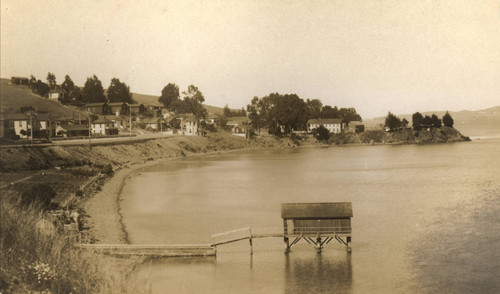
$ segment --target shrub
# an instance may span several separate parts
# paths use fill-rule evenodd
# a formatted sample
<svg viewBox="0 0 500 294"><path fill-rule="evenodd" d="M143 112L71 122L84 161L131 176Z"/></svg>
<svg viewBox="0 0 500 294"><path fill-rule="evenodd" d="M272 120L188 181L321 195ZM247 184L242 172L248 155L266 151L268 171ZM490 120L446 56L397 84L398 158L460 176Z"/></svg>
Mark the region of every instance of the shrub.
<svg viewBox="0 0 500 294"><path fill-rule="evenodd" d="M50 207L52 203L52 199L56 196L56 193L49 184L36 184L30 186L26 191L21 194L21 204L26 207L32 205L39 207L42 209L46 209Z"/></svg>
<svg viewBox="0 0 500 294"><path fill-rule="evenodd" d="M114 173L113 169L111 164L106 164L103 168L102 172L107 175L113 175Z"/></svg>
<svg viewBox="0 0 500 294"><path fill-rule="evenodd" d="M386 133L382 130L370 130L368 131L363 132L365 133L360 134L361 139L363 143L367 143L374 142L378 143L382 142L385 134Z"/></svg>
<svg viewBox="0 0 500 294"><path fill-rule="evenodd" d="M319 126L319 127L312 130L312 132L315 138L319 141L325 142L326 141L330 138L330 133L328 129L327 129L322 125Z"/></svg>
<svg viewBox="0 0 500 294"><path fill-rule="evenodd" d="M31 170L39 170L48 168L48 165L42 160L36 158L31 155L30 154L29 160L28 158L27 164Z"/></svg>
<svg viewBox="0 0 500 294"><path fill-rule="evenodd" d="M301 142L304 140L301 135L295 133L291 133L290 138L295 145L300 146Z"/></svg>

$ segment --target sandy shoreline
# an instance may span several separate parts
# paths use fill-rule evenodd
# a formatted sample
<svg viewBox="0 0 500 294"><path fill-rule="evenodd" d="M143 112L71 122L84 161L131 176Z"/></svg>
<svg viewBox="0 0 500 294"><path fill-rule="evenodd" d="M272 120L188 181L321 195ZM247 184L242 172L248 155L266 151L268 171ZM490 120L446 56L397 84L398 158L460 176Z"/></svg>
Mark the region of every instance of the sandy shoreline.
<svg viewBox="0 0 500 294"><path fill-rule="evenodd" d="M120 209L121 193L125 184L125 179L129 177L143 169L166 163L175 160L199 156L220 155L235 152L255 151L260 150L279 149L325 147L339 147L370 146L401 145L401 143L377 143L373 144L367 143L332 145L328 144L309 144L298 146L285 146L261 147L239 148L199 153L192 153L184 150L181 156L154 159L146 162L138 163L123 167L114 174L109 181L102 186L102 190L95 195L83 205L84 209L91 217L93 225L91 229L98 243L107 244L125 244L129 243L128 234L122 221L123 216L121 214Z"/></svg>
<svg viewBox="0 0 500 294"><path fill-rule="evenodd" d="M181 158L181 157L162 160L162 159L149 162L137 164L123 168L116 172L112 178L102 186L102 190L84 204L85 211L91 216L93 223L92 231L98 243L113 244L127 243L128 239L127 234L122 223L122 217L119 210L120 195L125 183L125 179L142 169L166 162L170 160Z"/></svg>
<svg viewBox="0 0 500 294"><path fill-rule="evenodd" d="M204 153L194 153L184 156L179 156L162 159L158 159L142 163L135 164L122 168L113 175L110 180L102 186L102 190L95 195L83 205L86 212L91 216L93 225L91 230L98 243L103 244L125 244L129 243L128 234L123 223L120 209L121 193L126 183L125 180L144 169L167 163L168 162L185 158L199 157L213 155L225 154L235 152L239 152L260 150L264 150L267 148L243 148L229 150L208 152Z"/></svg>

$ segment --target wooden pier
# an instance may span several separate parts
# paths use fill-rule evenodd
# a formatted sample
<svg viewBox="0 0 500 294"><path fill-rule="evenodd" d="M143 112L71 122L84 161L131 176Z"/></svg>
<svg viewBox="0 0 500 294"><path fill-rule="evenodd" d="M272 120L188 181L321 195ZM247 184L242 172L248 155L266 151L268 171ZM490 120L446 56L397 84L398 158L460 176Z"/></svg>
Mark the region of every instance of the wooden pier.
<svg viewBox="0 0 500 294"><path fill-rule="evenodd" d="M351 232L352 204L348 202L333 202L329 203L285 203L280 207L283 221L283 227L247 228L238 229L218 234L212 235L214 242L210 244L183 244L149 245L109 244L77 244L78 247L91 250L95 252L117 256L139 256L174 257L216 256L217 246L248 240L251 254L253 254L253 240L261 238L283 238L286 245L285 253L289 253L293 245L302 240L314 246L319 254L324 246L335 240L346 248L347 252L351 253Z"/></svg>
<svg viewBox="0 0 500 294"><path fill-rule="evenodd" d="M141 245L119 244L78 244L78 248L88 249L98 253L106 254L114 256L137 256L160 257L188 257L211 256L216 256L216 248L210 244L180 244L158 245Z"/></svg>

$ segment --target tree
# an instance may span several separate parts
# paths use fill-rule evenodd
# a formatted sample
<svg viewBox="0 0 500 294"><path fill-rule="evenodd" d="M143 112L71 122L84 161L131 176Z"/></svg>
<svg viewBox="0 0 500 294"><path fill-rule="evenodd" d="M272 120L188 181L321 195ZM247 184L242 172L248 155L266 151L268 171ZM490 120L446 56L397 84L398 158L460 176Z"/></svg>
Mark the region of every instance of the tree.
<svg viewBox="0 0 500 294"><path fill-rule="evenodd" d="M120 80L116 78L112 78L110 85L108 88L107 93L109 103L110 102L120 102L133 103L132 99L132 95L130 91L130 87L123 82L120 82Z"/></svg>
<svg viewBox="0 0 500 294"><path fill-rule="evenodd" d="M32 92L41 96L44 97L47 95L50 90L49 86L45 83L44 83L40 80L38 80L32 87Z"/></svg>
<svg viewBox="0 0 500 294"><path fill-rule="evenodd" d="M80 87L76 86L74 86L72 90L69 94L69 98L77 102L81 102L82 100L82 91Z"/></svg>
<svg viewBox="0 0 500 294"><path fill-rule="evenodd" d="M399 118L390 112L389 112L386 118L385 119L385 125L391 132L399 129L402 127L403 123L400 118Z"/></svg>
<svg viewBox="0 0 500 294"><path fill-rule="evenodd" d="M243 107L241 110L234 111L229 108L227 103L223 109L223 113L226 118L233 117L244 116L248 115Z"/></svg>
<svg viewBox="0 0 500 294"><path fill-rule="evenodd" d="M432 127L433 125L433 121L431 117L427 115L423 118L422 125L423 127L428 128Z"/></svg>
<svg viewBox="0 0 500 294"><path fill-rule="evenodd" d="M216 114L217 118L217 123L219 128L224 129L226 128L228 120L227 119L225 115L221 114Z"/></svg>
<svg viewBox="0 0 500 294"><path fill-rule="evenodd" d="M164 107L170 111L173 111L173 104L178 101L180 96L179 93L179 86L173 83L170 83L164 87L162 91L162 93L158 100Z"/></svg>
<svg viewBox="0 0 500 294"><path fill-rule="evenodd" d="M417 112L412 115L412 122L413 128L416 132L417 131L421 130L424 118L421 113Z"/></svg>
<svg viewBox="0 0 500 294"><path fill-rule="evenodd" d="M355 108L351 108L341 108L339 111L340 116L343 120L344 123L348 123L352 121L362 121L362 119L360 115L356 112Z"/></svg>
<svg viewBox="0 0 500 294"><path fill-rule="evenodd" d="M402 126L405 130L406 129L409 123L406 119L407 118L403 118L402 122Z"/></svg>
<svg viewBox="0 0 500 294"><path fill-rule="evenodd" d="M441 119L440 119L436 116L438 115L432 114L431 118L432 126L436 128L437 128L441 127L442 123Z"/></svg>
<svg viewBox="0 0 500 294"><path fill-rule="evenodd" d="M55 74L48 72L50 73L48 73L46 78L48 83L51 90L54 90L56 87L56 78Z"/></svg>
<svg viewBox="0 0 500 294"><path fill-rule="evenodd" d="M232 115L231 111L227 104L226 104L223 109L223 114L227 119L227 117L231 117Z"/></svg>
<svg viewBox="0 0 500 294"><path fill-rule="evenodd" d="M66 75L65 78L64 82L61 84L61 88L64 93L65 98L68 98L69 93L72 91L75 86L73 82L69 76L70 75Z"/></svg>
<svg viewBox="0 0 500 294"><path fill-rule="evenodd" d="M263 109L260 109L263 105L259 99L259 98L255 96L252 100L251 102L252 103L247 105L247 111L249 115L248 116L254 129L258 130L260 133L260 129L266 126L266 122L265 113Z"/></svg>
<svg viewBox="0 0 500 294"><path fill-rule="evenodd" d="M308 113L308 118L320 118L321 114L322 106L322 102L318 99L311 99L313 100L307 99L306 101Z"/></svg>
<svg viewBox="0 0 500 294"><path fill-rule="evenodd" d="M82 90L82 98L83 102L88 103L107 102L106 98L104 94L104 90L101 82L96 75L93 75L93 77L88 77Z"/></svg>
<svg viewBox="0 0 500 294"><path fill-rule="evenodd" d="M201 119L206 118L207 114L206 110L202 104L204 101L204 97L201 91L194 85L189 85L187 91L182 92L184 96L182 100L178 99L172 102L169 107L173 110L178 114L187 113L191 113L195 116L198 121Z"/></svg>
<svg viewBox="0 0 500 294"><path fill-rule="evenodd" d="M312 132L315 138L319 141L326 141L330 138L330 134L329 130L322 125L319 126L319 127L312 130Z"/></svg>
<svg viewBox="0 0 500 294"><path fill-rule="evenodd" d="M340 113L337 107L336 106L332 108L331 106L327 105L326 105L322 108L320 117L323 118L341 118Z"/></svg>
<svg viewBox="0 0 500 294"><path fill-rule="evenodd" d="M37 80L34 75L30 75L30 79L29 82L30 86L34 85L35 84Z"/></svg>
<svg viewBox="0 0 500 294"><path fill-rule="evenodd" d="M268 116L269 132L276 135L289 134L294 130L302 130L306 128L308 118L307 109L307 103L296 94L286 94L282 95L278 93L273 93L269 95L271 106L270 111Z"/></svg>
<svg viewBox="0 0 500 294"><path fill-rule="evenodd" d="M444 116L443 115L442 121L444 125L444 126L448 127L453 128L454 122L453 118L451 116L447 110Z"/></svg>

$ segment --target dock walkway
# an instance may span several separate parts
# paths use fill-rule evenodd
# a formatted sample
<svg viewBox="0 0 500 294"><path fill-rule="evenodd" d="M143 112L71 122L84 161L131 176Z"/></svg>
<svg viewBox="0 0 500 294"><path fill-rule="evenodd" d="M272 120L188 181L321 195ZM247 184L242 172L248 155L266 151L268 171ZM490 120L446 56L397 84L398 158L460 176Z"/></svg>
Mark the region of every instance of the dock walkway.
<svg viewBox="0 0 500 294"><path fill-rule="evenodd" d="M141 256L164 257L184 257L207 256L216 256L217 246L247 240L249 241L251 253L253 253L253 240L263 238L295 238L291 245L296 243L303 238L307 243L316 245L320 250L323 245L328 243L334 239L348 247L348 243L339 238L345 234L331 233L321 234L325 239L321 240L320 235L315 232L320 230L316 230L310 234L284 234L281 227L251 228L249 227L212 235L214 242L211 244L166 244L162 245L108 244L76 244L77 247L94 251L94 252L116 256ZM315 239L310 236L316 236L320 239Z"/></svg>

